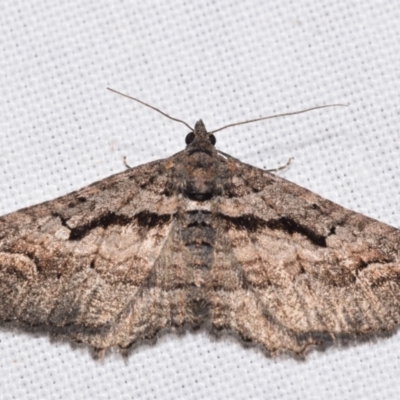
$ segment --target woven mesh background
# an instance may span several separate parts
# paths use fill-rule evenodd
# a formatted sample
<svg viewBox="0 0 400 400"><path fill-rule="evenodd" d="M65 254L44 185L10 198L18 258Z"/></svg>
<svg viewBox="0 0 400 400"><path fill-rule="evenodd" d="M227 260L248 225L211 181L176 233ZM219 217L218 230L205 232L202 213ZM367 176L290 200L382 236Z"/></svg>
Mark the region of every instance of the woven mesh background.
<svg viewBox="0 0 400 400"><path fill-rule="evenodd" d="M218 148L250 164L271 169L295 157L291 167L283 176L351 209L400 228L400 147L399 120L400 10L396 2L362 1L225 1L193 2L129 1L32 1L3 1L0 17L0 114L0 215L59 196L125 169L121 157L126 156L131 166L168 156L182 149L187 129L138 104L106 91L107 86L132 94L191 124L201 117L210 130L227 123L321 104L345 102L351 107L325 110L233 128L217 134ZM212 341L204 334L163 337L156 346L142 346L126 361L114 354L97 363L84 348L72 349L68 343L50 343L48 337L0 330L0 399L288 399L395 399L400 389L400 335L374 343L311 353L304 363L288 358L269 359L255 349L245 349L233 340Z"/></svg>

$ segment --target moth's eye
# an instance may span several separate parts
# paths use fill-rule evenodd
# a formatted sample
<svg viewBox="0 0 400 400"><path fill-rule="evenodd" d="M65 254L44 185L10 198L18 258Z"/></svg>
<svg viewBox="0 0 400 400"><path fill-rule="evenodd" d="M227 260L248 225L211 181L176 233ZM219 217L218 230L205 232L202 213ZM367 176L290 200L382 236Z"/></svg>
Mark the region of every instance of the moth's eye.
<svg viewBox="0 0 400 400"><path fill-rule="evenodd" d="M193 141L195 137L195 136L193 132L189 132L191 133L188 133L185 139L186 144L188 145L193 142Z"/></svg>
<svg viewBox="0 0 400 400"><path fill-rule="evenodd" d="M216 140L215 136L211 134L209 137L209 139L210 143L214 146L216 144Z"/></svg>

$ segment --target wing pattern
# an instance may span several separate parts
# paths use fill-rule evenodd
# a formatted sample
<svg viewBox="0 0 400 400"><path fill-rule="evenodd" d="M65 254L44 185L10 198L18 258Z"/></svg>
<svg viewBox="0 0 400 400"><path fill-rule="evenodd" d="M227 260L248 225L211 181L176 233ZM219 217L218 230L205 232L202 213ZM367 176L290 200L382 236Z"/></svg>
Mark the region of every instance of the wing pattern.
<svg viewBox="0 0 400 400"><path fill-rule="evenodd" d="M212 334L233 333L244 343L255 343L272 355L282 351L303 354L307 348L333 342L337 339L365 338L371 335L393 332L400 322L400 231L384 224L346 209L288 181L217 152L203 124L199 121L185 150L169 158L133 168L60 198L0 217L0 324L45 330L56 336L87 344L99 352L114 346L124 349L147 340L155 340L159 332L205 329Z"/></svg>
<svg viewBox="0 0 400 400"><path fill-rule="evenodd" d="M258 343L272 354L280 350L288 350L301 354L311 345L322 345L327 341L390 333L400 323L400 231L382 223L339 206L305 189L283 179L250 166L237 163L236 179L238 188L249 188L237 197L223 202L220 211L222 219L226 221L226 231L231 243L226 253L232 253L243 277L242 290L229 297L229 316L216 319L221 328L238 332L244 340Z"/></svg>

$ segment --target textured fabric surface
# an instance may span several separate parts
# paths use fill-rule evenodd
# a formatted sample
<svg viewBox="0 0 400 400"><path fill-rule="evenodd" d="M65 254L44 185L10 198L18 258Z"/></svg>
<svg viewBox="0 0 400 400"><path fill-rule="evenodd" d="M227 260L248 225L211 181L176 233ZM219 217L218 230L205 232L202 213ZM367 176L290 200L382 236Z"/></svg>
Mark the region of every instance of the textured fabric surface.
<svg viewBox="0 0 400 400"><path fill-rule="evenodd" d="M136 103L106 91L107 85L138 97L193 125L201 117L210 130L232 122L329 103L346 102L350 107L325 110L233 128L217 134L217 148L257 167L273 168L295 157L284 177L342 205L400 228L400 147L399 120L400 10L396 2L301 1L289 2L261 1L176 2L146 1L71 1L3 1L0 17L0 85L3 91L0 100L0 215L56 197L123 170L123 155L132 166L171 155L183 148L187 129ZM86 348L73 348L67 343L51 343L48 337L0 330L0 399L266 399L396 399L400 390L400 333L389 339L347 348L331 348L324 352L312 352L303 363L287 357L269 359L256 349L244 349L232 339L213 341L204 334L166 335L154 346L140 346L126 362L115 354L100 362L92 360Z"/></svg>

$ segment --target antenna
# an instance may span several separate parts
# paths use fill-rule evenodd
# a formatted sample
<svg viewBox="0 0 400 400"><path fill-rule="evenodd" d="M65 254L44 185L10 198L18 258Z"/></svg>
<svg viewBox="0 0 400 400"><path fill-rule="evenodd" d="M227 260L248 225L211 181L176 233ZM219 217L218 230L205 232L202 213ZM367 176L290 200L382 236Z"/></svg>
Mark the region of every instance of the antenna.
<svg viewBox="0 0 400 400"><path fill-rule="evenodd" d="M279 114L259 118L230 124L224 126L220 128L208 133L213 134L229 127L246 124L263 120L294 115L303 113L319 109L331 107L346 107L349 105L343 104L329 104L331 105L326 105L318 106L303 110L298 111Z"/></svg>
<svg viewBox="0 0 400 400"><path fill-rule="evenodd" d="M319 106L314 107L303 110L285 113L278 114L270 116L263 117L230 124L224 126L211 132L207 132L210 134L213 134L227 128L235 126L241 125L274 118L282 117L304 113L324 108L333 107L348 107L348 104L331 104ZM195 130L188 125L185 121L175 118L169 115L155 107L148 104L136 98L107 87L107 90L118 94L122 96L133 100L158 112L168 118L174 121L179 122L183 124L190 129L191 133Z"/></svg>
<svg viewBox="0 0 400 400"><path fill-rule="evenodd" d="M111 91L120 95L128 98L138 102L160 113L166 117L170 119L181 123L188 127L192 133L194 130L194 129L188 125L185 121L172 117L164 112L160 110L155 107L148 104L138 99L128 95L124 94L113 89L107 87L107 90Z"/></svg>

